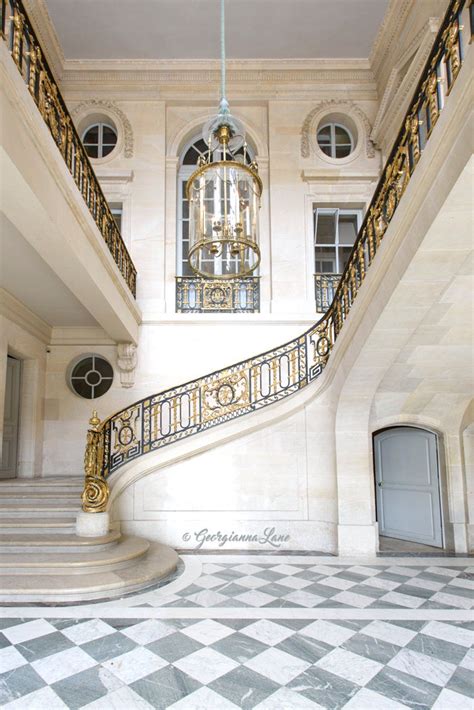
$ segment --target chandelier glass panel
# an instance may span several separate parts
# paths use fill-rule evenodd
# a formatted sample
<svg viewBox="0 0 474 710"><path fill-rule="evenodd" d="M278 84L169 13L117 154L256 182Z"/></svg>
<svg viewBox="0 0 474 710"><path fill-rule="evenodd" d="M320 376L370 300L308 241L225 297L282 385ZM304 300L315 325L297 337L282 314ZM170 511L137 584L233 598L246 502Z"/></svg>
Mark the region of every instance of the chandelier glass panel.
<svg viewBox="0 0 474 710"><path fill-rule="evenodd" d="M190 208L189 263L194 272L201 276L210 278L229 279L250 275L256 270L260 261L258 222L262 185L256 162L247 165L247 151L243 128L240 122L230 114L229 107L225 94L225 85L224 0L221 0L221 97L218 114L207 123L203 131L203 137L209 149L199 159L198 166L187 182L186 190Z"/></svg>

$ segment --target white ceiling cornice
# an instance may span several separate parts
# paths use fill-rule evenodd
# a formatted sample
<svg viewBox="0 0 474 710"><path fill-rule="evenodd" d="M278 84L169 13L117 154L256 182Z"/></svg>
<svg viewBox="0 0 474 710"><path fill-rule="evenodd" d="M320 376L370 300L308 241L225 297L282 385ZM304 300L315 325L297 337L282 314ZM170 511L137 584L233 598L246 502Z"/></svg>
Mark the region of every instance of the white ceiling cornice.
<svg viewBox="0 0 474 710"><path fill-rule="evenodd" d="M376 76L383 61L390 53L393 42L400 36L400 32L405 23L409 13L413 7L415 0L391 0L374 41L369 58L369 64Z"/></svg>

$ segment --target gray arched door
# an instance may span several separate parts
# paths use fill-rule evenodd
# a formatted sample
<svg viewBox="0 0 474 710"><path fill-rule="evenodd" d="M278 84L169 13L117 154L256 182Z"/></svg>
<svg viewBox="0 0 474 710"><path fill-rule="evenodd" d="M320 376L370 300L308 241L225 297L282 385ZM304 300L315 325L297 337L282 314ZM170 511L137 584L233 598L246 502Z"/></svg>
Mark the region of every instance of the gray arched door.
<svg viewBox="0 0 474 710"><path fill-rule="evenodd" d="M431 432L413 427L396 427L377 433L374 437L375 469L378 520L380 535L439 547L443 547L438 458L437 451L437 436Z"/></svg>

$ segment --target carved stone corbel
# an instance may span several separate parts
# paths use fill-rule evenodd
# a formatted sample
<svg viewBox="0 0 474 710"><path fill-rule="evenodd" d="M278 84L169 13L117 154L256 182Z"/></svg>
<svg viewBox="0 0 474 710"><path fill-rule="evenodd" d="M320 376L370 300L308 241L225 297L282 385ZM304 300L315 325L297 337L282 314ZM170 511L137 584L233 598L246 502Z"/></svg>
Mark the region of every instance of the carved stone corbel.
<svg viewBox="0 0 474 710"><path fill-rule="evenodd" d="M137 347L132 343L119 343L117 346L117 363L120 374L120 378L122 387L127 388L133 387L135 379L135 371L137 363Z"/></svg>

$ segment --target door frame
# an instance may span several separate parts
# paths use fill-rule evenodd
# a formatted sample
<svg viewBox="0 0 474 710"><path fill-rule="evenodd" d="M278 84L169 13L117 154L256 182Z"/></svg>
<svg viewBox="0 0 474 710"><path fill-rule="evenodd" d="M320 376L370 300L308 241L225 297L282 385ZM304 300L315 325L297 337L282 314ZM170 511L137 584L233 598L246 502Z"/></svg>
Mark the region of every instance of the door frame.
<svg viewBox="0 0 474 710"><path fill-rule="evenodd" d="M18 379L17 397L18 397L16 423L15 460L14 463L14 476L6 478L0 478L0 480L11 481L17 480L19 476L19 459L21 439L21 423L22 411L23 389L23 360L10 352L11 351L7 351L6 379L5 384L5 398L8 387L7 383L8 379L8 359L15 361L17 363L18 371L17 375ZM1 414L3 418L2 436L4 436L5 418L5 409L2 405ZM2 454L3 452L3 442L2 444Z"/></svg>
<svg viewBox="0 0 474 710"><path fill-rule="evenodd" d="M410 422L401 422L399 421L391 425L386 425L373 431L371 436L372 450L373 496L376 523L378 528L379 516L377 497L376 462L375 437L386 431L403 428L408 428L421 430L433 434L435 438L436 456L438 472L438 482L440 506L441 529L442 547L437 549L444 550L454 550L454 538L453 527L450 521L448 502L448 491L446 471L444 443L442 434L438 431L429 426L424 426Z"/></svg>

